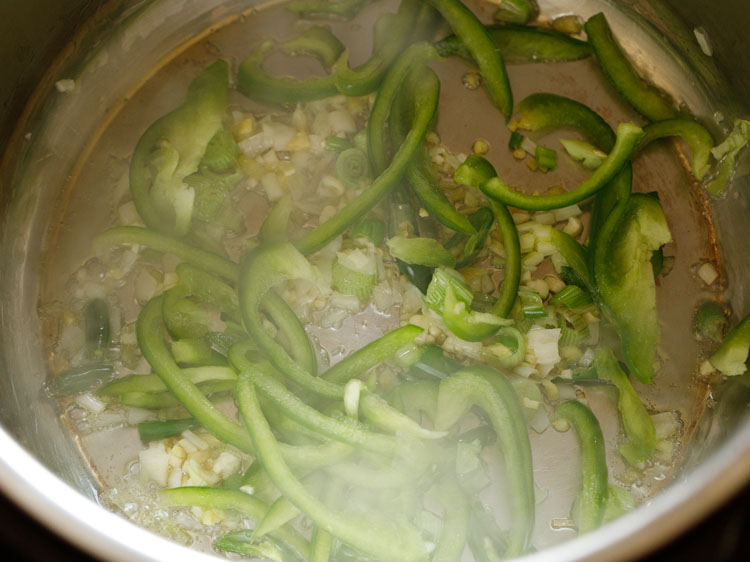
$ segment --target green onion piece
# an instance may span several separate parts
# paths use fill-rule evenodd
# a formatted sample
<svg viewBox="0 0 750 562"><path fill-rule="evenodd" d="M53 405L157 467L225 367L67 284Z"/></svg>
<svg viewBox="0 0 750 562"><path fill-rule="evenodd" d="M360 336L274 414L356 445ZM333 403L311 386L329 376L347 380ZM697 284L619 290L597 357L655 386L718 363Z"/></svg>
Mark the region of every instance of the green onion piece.
<svg viewBox="0 0 750 562"><path fill-rule="evenodd" d="M108 303L102 299L93 299L87 303L84 312L85 339L87 347L87 353L90 357L99 358L109 349L110 343L110 324Z"/></svg>
<svg viewBox="0 0 750 562"><path fill-rule="evenodd" d="M719 304L713 301L709 301L700 305L695 314L694 319L696 332L702 337L707 339L715 343L720 343L727 326L727 321L723 310Z"/></svg>
<svg viewBox="0 0 750 562"><path fill-rule="evenodd" d="M330 136L325 139L324 143L324 147L327 151L340 153L344 151L352 148L356 148L356 145L350 141L348 139L336 136Z"/></svg>
<svg viewBox="0 0 750 562"><path fill-rule="evenodd" d="M222 128L216 132L207 145L206 150L200 163L214 173L221 173L228 172L235 165L239 152L239 148L231 132L227 128Z"/></svg>
<svg viewBox="0 0 750 562"><path fill-rule="evenodd" d="M187 418L183 419L158 421L150 421L138 423L137 428L140 440L144 443L152 441L159 440L181 434L183 431L196 428L200 425L198 421L193 418Z"/></svg>
<svg viewBox="0 0 750 562"><path fill-rule="evenodd" d="M369 159L366 153L358 148L350 148L341 152L338 157L336 163L336 173L339 179L345 184L350 187L357 187L369 174Z"/></svg>
<svg viewBox="0 0 750 562"><path fill-rule="evenodd" d="M377 218L369 217L356 224L352 229L351 236L353 239L362 238L366 238L371 241L374 245L379 246L383 241L385 237L385 223Z"/></svg>
<svg viewBox="0 0 750 562"><path fill-rule="evenodd" d="M458 301L463 302L469 307L473 299L473 295L470 287L458 271L443 267L439 267L434 271L432 279L427 289L424 299L425 304L431 309L441 315L443 314L443 308L446 296L447 287L451 286Z"/></svg>
<svg viewBox="0 0 750 562"><path fill-rule="evenodd" d="M536 18L540 12L535 0L503 0L498 9L493 16L495 20L507 23L520 24L524 24Z"/></svg>
<svg viewBox="0 0 750 562"><path fill-rule="evenodd" d="M84 393L97 387L110 380L113 375L113 365L108 364L85 365L72 368L57 375L48 382L46 387L49 393L55 396L70 396Z"/></svg>
<svg viewBox="0 0 750 562"><path fill-rule="evenodd" d="M574 312L582 313L590 311L595 309L594 302L590 294L586 292L576 285L568 285L549 300L549 304L560 305Z"/></svg>
<svg viewBox="0 0 750 562"><path fill-rule="evenodd" d="M557 154L555 150L540 145L536 145L535 158L540 167L546 170L554 170L557 165Z"/></svg>
<svg viewBox="0 0 750 562"><path fill-rule="evenodd" d="M290 216L294 207L291 197L287 194L279 199L271 210L260 229L260 236L263 242L270 243L282 242L287 240L288 236L287 234L288 230Z"/></svg>
<svg viewBox="0 0 750 562"><path fill-rule="evenodd" d="M431 238L408 238L401 236L394 236L388 240L387 245L392 256L406 263L431 267L453 267L456 262L456 258L437 241Z"/></svg>
<svg viewBox="0 0 750 562"><path fill-rule="evenodd" d="M509 143L509 149L512 151L516 150L520 148L524 139L523 135L517 131L513 131L510 136Z"/></svg>
<svg viewBox="0 0 750 562"><path fill-rule="evenodd" d="M357 296L360 300L369 299L372 293L374 287L377 283L377 275L375 271L371 272L353 268L348 265L352 263L351 258L342 264L343 259L338 255L332 266L331 274L332 276L332 287L337 291L344 294ZM365 269L375 269L369 267Z"/></svg>
<svg viewBox="0 0 750 562"><path fill-rule="evenodd" d="M521 306L521 313L523 318L532 319L546 317L548 313L544 305L540 294L525 287L519 287L518 296Z"/></svg>
<svg viewBox="0 0 750 562"><path fill-rule="evenodd" d="M602 151L592 144L584 141L568 139L560 139L561 143L570 157L577 161L581 162L583 166L589 169L594 170L601 166L607 154Z"/></svg>
<svg viewBox="0 0 750 562"><path fill-rule="evenodd" d="M718 349L709 359L710 363L717 369L727 376L733 376L745 373L747 369L747 361L750 348L750 315L748 315L736 326L729 332Z"/></svg>

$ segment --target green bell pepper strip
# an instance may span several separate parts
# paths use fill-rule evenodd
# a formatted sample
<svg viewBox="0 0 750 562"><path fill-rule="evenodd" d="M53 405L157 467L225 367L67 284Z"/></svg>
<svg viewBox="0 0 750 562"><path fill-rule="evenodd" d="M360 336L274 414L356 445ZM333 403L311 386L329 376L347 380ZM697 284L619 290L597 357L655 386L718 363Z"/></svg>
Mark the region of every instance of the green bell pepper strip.
<svg viewBox="0 0 750 562"><path fill-rule="evenodd" d="M166 386L193 417L205 428L219 439L234 446L247 453L255 452L244 428L224 415L204 396L196 385L183 376L183 372L174 361L163 339L166 331L161 313L163 296L159 296L148 302L141 312L136 324L136 332L141 352ZM349 455L352 449L339 443L331 442L319 446L295 447L286 445L282 447L283 453L289 462L296 466L323 466Z"/></svg>
<svg viewBox="0 0 750 562"><path fill-rule="evenodd" d="M226 317L235 322L240 322L239 302L236 290L213 274L201 268L189 263L179 263L176 268L176 272L180 281L190 295L201 301L215 305Z"/></svg>
<svg viewBox="0 0 750 562"><path fill-rule="evenodd" d="M497 24L486 26L487 31L503 54L505 64L515 64L574 61L582 59L591 55L593 51L589 44L565 34L547 28L517 25L501 25ZM435 46L442 57L458 56L470 60L471 56L461 40L455 34L438 41Z"/></svg>
<svg viewBox="0 0 750 562"><path fill-rule="evenodd" d="M114 381L97 390L97 395L103 397L116 397L126 393L135 392L147 393L166 392L168 388L157 374L135 374ZM182 368L180 375L193 384L198 384L211 381L236 381L237 375L231 367L217 366Z"/></svg>
<svg viewBox="0 0 750 562"><path fill-rule="evenodd" d="M318 364L316 351L302 324L297 316L288 304L275 290L271 289L266 294L261 304L261 310L267 314L271 320L283 334L287 341L292 356L298 364L313 376L317 375Z"/></svg>
<svg viewBox="0 0 750 562"><path fill-rule="evenodd" d="M353 378L360 376L386 359L394 355L406 346L412 343L416 337L422 333L423 329L417 326L407 324L388 333L364 346L337 363L322 374L321 378L337 384L344 384Z"/></svg>
<svg viewBox="0 0 750 562"><path fill-rule="evenodd" d="M581 471L582 475L580 489L574 505L573 514L580 535L592 531L601 525L608 500L608 473L604 438L598 420L588 407L574 399L558 405L554 412L553 419L566 419L571 423L577 434L581 452Z"/></svg>
<svg viewBox="0 0 750 562"><path fill-rule="evenodd" d="M422 475L427 467L425 463L420 470L414 470L414 464L408 466L408 471L400 467L384 466L370 467L354 462L332 464L325 468L326 472L343 483L358 487L386 489L391 488L402 488L408 485L414 485L414 481Z"/></svg>
<svg viewBox="0 0 750 562"><path fill-rule="evenodd" d="M405 520L382 520L370 514L364 516L344 513L330 508L310 494L299 481L285 462L275 438L259 406L255 388L249 377L243 374L238 383L236 394L240 412L257 451L258 456L276 487L317 525L337 538L362 551L386 562L422 562L427 560L426 548L417 530Z"/></svg>
<svg viewBox="0 0 750 562"><path fill-rule="evenodd" d="M185 102L178 108L158 120L149 127L138 141L131 160L129 174L130 188L138 213L146 225L160 231L181 236L188 232L192 220L195 191L184 183L186 177L196 172L209 142L221 128L227 102L229 73L229 66L226 61L218 60L204 71L190 84Z"/></svg>
<svg viewBox="0 0 750 562"><path fill-rule="evenodd" d="M661 206L655 197L642 194L632 194L621 212L612 213L603 227L593 254L594 279L604 312L612 322L621 340L625 361L632 373L643 383L651 382L660 334L656 305L655 283L651 258L653 252L672 240L668 225Z"/></svg>
<svg viewBox="0 0 750 562"><path fill-rule="evenodd" d="M616 135L610 126L598 114L582 103L559 95L548 93L534 93L523 100L518 104L517 111L522 115L517 125L521 129L535 131L542 131L550 129L573 128L584 134L588 140L606 153L610 153L616 143Z"/></svg>
<svg viewBox="0 0 750 562"><path fill-rule="evenodd" d="M506 255L504 271L504 277L499 296L492 309L493 314L502 318L507 318L516 300L521 274L521 258L520 241L515 223L505 204L490 200L491 208L498 228L501 234ZM460 165L454 176L455 181L460 184L478 187L497 175L494 168L487 160L480 156L472 154L468 156L465 162Z"/></svg>
<svg viewBox="0 0 750 562"><path fill-rule="evenodd" d="M382 398L376 394L368 392L364 392L360 399L359 408L363 416L370 424L384 430L397 434L400 432L424 439L438 439L444 437L447 433L440 431L434 431L423 428L413 420L398 410L392 407Z"/></svg>
<svg viewBox="0 0 750 562"><path fill-rule="evenodd" d="M660 91L641 78L622 50L615 38L603 13L598 13L590 18L584 25L588 40L604 73L624 99L638 111L652 121L657 121L674 118L679 115L673 106Z"/></svg>
<svg viewBox="0 0 750 562"><path fill-rule="evenodd" d="M437 489L439 501L443 508L445 516L441 532L431 558L431 562L459 562L466 544L469 524L469 505L465 494L455 480L447 479L438 485Z"/></svg>
<svg viewBox="0 0 750 562"><path fill-rule="evenodd" d="M470 509L468 544L474 558L475 562L498 562L505 558L504 554L508 547L507 533L500 529L493 515L479 502L475 501Z"/></svg>
<svg viewBox="0 0 750 562"><path fill-rule="evenodd" d="M280 44L280 50L285 53L292 56L305 55L310 55L316 57L326 67L331 67L338 59L344 50L344 46L341 42L328 28L319 26L314 26L303 31L297 36L285 41Z"/></svg>
<svg viewBox="0 0 750 562"><path fill-rule="evenodd" d="M348 64L348 52L344 51L332 68L332 78L339 93L348 96L363 96L374 92L383 81L390 68L401 52L408 43L414 31L421 8L421 0L402 0L397 14L387 13L380 17L375 25L374 34L374 47L372 55L366 62L356 68L351 69Z"/></svg>
<svg viewBox="0 0 750 562"><path fill-rule="evenodd" d="M583 282L587 291L593 295L596 295L595 288L590 277L588 262L588 255L586 249L574 238L568 234L557 229L552 229L551 234L551 241L578 278Z"/></svg>
<svg viewBox="0 0 750 562"><path fill-rule="evenodd" d="M638 468L643 468L647 460L651 458L656 449L656 435L654 423L633 387L625 372L623 372L611 350L604 348L598 348L595 353L594 366L600 379L610 382L618 389L618 401L617 405L628 442L619 445L619 452L630 464Z"/></svg>
<svg viewBox="0 0 750 562"><path fill-rule="evenodd" d="M403 144L399 147L390 164L373 182L371 186L367 188L338 213L299 240L295 244L303 254L309 254L319 250L361 218L387 194L396 187L420 146L436 112L439 93L439 82L434 72L428 71L416 86L414 93L414 122ZM386 78L381 92L394 87L390 73Z"/></svg>
<svg viewBox="0 0 750 562"><path fill-rule="evenodd" d="M746 372L747 368L747 360L750 349L750 315L747 316L728 333L724 340L716 351L709 359L710 363L723 374L727 376L733 376L740 375Z"/></svg>
<svg viewBox="0 0 750 562"><path fill-rule="evenodd" d="M388 237L394 237L419 230L411 196L403 186L394 190L388 200ZM433 269L425 266L410 264L397 259L396 263L400 273L406 276L408 280L425 295L433 276Z"/></svg>
<svg viewBox="0 0 750 562"><path fill-rule="evenodd" d="M239 491L218 488L198 487L179 487L170 489L160 490L159 495L162 504L166 506L194 506L211 509L234 510L256 522L261 521L268 511L268 507L264 502L249 494ZM310 546L307 540L295 531L283 527L275 530L271 535L287 544L294 552L305 560L309 559Z"/></svg>
<svg viewBox="0 0 750 562"><path fill-rule="evenodd" d="M501 52L486 29L472 12L460 0L428 0L433 7L440 12L457 37L459 37L479 69L489 96L492 101L505 117L506 121L510 119L513 108L513 100L510 84Z"/></svg>
<svg viewBox="0 0 750 562"><path fill-rule="evenodd" d="M355 17L368 0L335 0L331 1L319 0L293 0L285 6L286 9L297 14L301 17L312 19L322 19L349 20Z"/></svg>
<svg viewBox="0 0 750 562"><path fill-rule="evenodd" d="M695 120L682 118L674 118L652 123L643 128L644 133L637 150L638 152L655 140L667 137L679 137L688 144L690 151L692 172L698 180L702 179L710 168L711 150L715 144L711 133Z"/></svg>
<svg viewBox="0 0 750 562"><path fill-rule="evenodd" d="M391 400L395 406L412 418L416 418L422 411L433 424L437 413L437 403L439 386L436 380L415 380L405 382L395 387L391 396ZM442 378L459 369L463 366L458 364L456 369L450 369L440 364L439 376ZM433 347L438 350L442 353L442 349L436 346Z"/></svg>
<svg viewBox="0 0 750 562"><path fill-rule="evenodd" d="M387 127L390 115L395 110L394 105L396 100L405 97L397 95L409 76L419 72L430 60L438 58L437 52L434 46L426 42L419 42L408 47L397 59L389 71L387 79L378 92L369 117L367 129L368 151L375 173L380 174L388 167L388 146ZM394 140L402 144L408 133L405 129L407 125L407 106L412 104L404 103L403 111L398 114L399 133Z"/></svg>
<svg viewBox="0 0 750 562"><path fill-rule="evenodd" d="M250 98L271 105L292 105L302 102L318 100L333 96L338 93L332 75L304 80L299 80L288 77L279 77L271 76L263 69L263 62L271 53L274 49L273 41L265 41L253 50L240 64L237 77L237 88L241 93Z"/></svg>
<svg viewBox="0 0 750 562"><path fill-rule="evenodd" d="M632 191L633 173L631 163L627 163L612 181L600 191L594 199L591 209L591 214L589 222L588 249L589 247L589 269L593 278L593 265L592 261L601 231L612 213L621 213L625 207Z"/></svg>
<svg viewBox="0 0 750 562"><path fill-rule="evenodd" d="M407 169L406 175L412 190L422 205L437 221L458 232L471 235L476 233L474 225L462 214L458 212L442 190L432 166L428 150L424 145L415 157L414 163ZM392 144L396 146L400 145L408 132L407 125L412 119L410 113L406 108L409 96L403 93L395 97L390 113L389 124ZM381 146L384 141L382 133L374 127L367 131L372 131L373 153L380 161L383 157L386 147ZM411 73L406 79L406 85L402 90L408 92L413 88L412 81L419 78L416 73Z"/></svg>
<svg viewBox="0 0 750 562"><path fill-rule="evenodd" d="M301 513L297 507L281 494L269 507L264 517L257 525L253 534L253 538L257 539L271 533L287 524ZM302 483L313 495L319 495L323 484L322 474L315 472L303 478Z"/></svg>
<svg viewBox="0 0 750 562"><path fill-rule="evenodd" d="M320 527L316 526L313 531L311 539L311 562L329 562L333 548L333 539L332 535Z"/></svg>
<svg viewBox="0 0 750 562"><path fill-rule="evenodd" d="M173 254L186 262L216 274L228 280L236 280L239 275L239 265L219 255L195 247L191 245L151 229L133 226L121 226L108 229L98 234L94 239L93 245L95 253L102 254L110 247L121 245L143 245L160 252Z"/></svg>
<svg viewBox="0 0 750 562"><path fill-rule="evenodd" d="M620 171L628 162L633 153L642 134L642 129L630 123L623 123L618 126L617 140L612 150L599 168L588 178L571 191L561 194L537 196L521 193L511 189L497 177L491 179L480 185L480 189L489 197L510 206L522 209L537 211L557 209L581 202L599 191L615 178Z"/></svg>
<svg viewBox="0 0 750 562"><path fill-rule="evenodd" d="M488 207L480 207L471 217L469 221L475 232L469 236L465 244L462 257L455 265L455 269L461 269L470 265L475 261L478 255L484 247L489 232L494 222L494 215ZM460 242L467 237L465 233L458 231L445 244L445 248L453 248Z"/></svg>
<svg viewBox="0 0 750 562"><path fill-rule="evenodd" d="M222 552L230 552L254 559L271 560L277 562L299 562L303 559L281 541L267 538L255 539L251 530L247 529L241 529L243 530L233 531L217 539L212 543L212 547L216 550Z"/></svg>
<svg viewBox="0 0 750 562"><path fill-rule="evenodd" d="M262 304L273 287L284 280L302 277L316 279L315 270L303 255L290 243L261 246L250 254L243 266L239 287L240 305L246 329L258 346L265 352L272 363L283 373L302 388L328 398L343 399L343 387L315 376L297 361L265 330L260 313Z"/></svg>
<svg viewBox="0 0 750 562"><path fill-rule="evenodd" d="M230 358L234 367L243 375L248 375L255 386L262 394L273 402L285 415L309 429L319 432L323 436L374 452L386 455L392 454L395 449L395 442L392 437L364 430L356 424L330 417L321 413L298 398L270 373L269 364L264 365L250 362L243 357L243 345L239 344L230 350Z"/></svg>
<svg viewBox="0 0 750 562"><path fill-rule="evenodd" d="M486 413L498 438L505 462L510 511L513 515L513 523L508 536L508 546L505 556L510 557L521 555L528 547L534 523L535 502L531 451L524 414L513 386L501 373L486 367L474 366L465 369L441 381L439 390L436 429L447 429L454 425L472 406L477 405Z"/></svg>
<svg viewBox="0 0 750 562"><path fill-rule="evenodd" d="M181 404L171 392L150 393L136 392L127 392L119 395L119 404L126 406L134 407L147 410L162 410L179 407ZM231 381L208 381L208 382L197 384L196 387L200 393L210 400L217 394L232 392L235 383Z"/></svg>
<svg viewBox="0 0 750 562"><path fill-rule="evenodd" d="M504 0L499 7L493 16L495 20L509 23L524 24L536 18L539 14L539 8L535 0Z"/></svg>
<svg viewBox="0 0 750 562"><path fill-rule="evenodd" d="M463 340L475 342L482 341L493 335L502 327L510 323L512 321L503 319L496 315L470 310L466 302L458 300L453 285L447 285L443 309L442 320L452 333Z"/></svg>
<svg viewBox="0 0 750 562"><path fill-rule="evenodd" d="M390 253L393 257L408 264L419 265L432 268L437 267L454 267L456 260L455 256L449 251L438 241L432 238L421 238L423 237L410 238L403 236L393 236L386 243Z"/></svg>

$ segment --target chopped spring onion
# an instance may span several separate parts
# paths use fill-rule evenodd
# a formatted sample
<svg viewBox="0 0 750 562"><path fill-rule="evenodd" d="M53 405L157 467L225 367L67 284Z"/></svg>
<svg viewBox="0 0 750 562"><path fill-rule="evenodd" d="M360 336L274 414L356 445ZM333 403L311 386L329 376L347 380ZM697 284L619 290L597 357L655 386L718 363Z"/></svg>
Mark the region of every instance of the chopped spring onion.
<svg viewBox="0 0 750 562"><path fill-rule="evenodd" d="M110 325L109 310L107 302L102 299L93 299L87 303L84 312L85 337L87 348L87 352L90 357L99 358L109 349L110 343Z"/></svg>
<svg viewBox="0 0 750 562"><path fill-rule="evenodd" d="M536 292L523 287L519 287L518 295L518 299L520 303L522 317L530 319L546 317L548 313L543 303L541 296Z"/></svg>
<svg viewBox="0 0 750 562"><path fill-rule="evenodd" d="M344 396L343 400L345 412L351 417L356 419L358 417L360 397L363 385L362 380L354 378L347 382L345 386Z"/></svg>
<svg viewBox="0 0 750 562"><path fill-rule="evenodd" d="M424 302L430 308L442 316L446 295L446 290L449 285L453 288L455 296L458 301L470 304L473 299L471 288L461 275L455 270L443 267L439 267L435 271L424 298Z"/></svg>
<svg viewBox="0 0 750 562"><path fill-rule="evenodd" d="M352 148L356 148L355 144L345 138L336 136L330 136L325 139L324 143L324 147L327 151L340 153Z"/></svg>
<svg viewBox="0 0 750 562"><path fill-rule="evenodd" d="M512 151L516 150L522 147L523 139L524 141L524 136L517 131L513 131L510 136L509 145L509 149Z"/></svg>
<svg viewBox="0 0 750 562"><path fill-rule="evenodd" d="M554 170L557 165L557 154L555 150L545 147L541 145L537 145L535 152L535 158L539 167L548 170Z"/></svg>
<svg viewBox="0 0 750 562"><path fill-rule="evenodd" d="M694 318L696 331L700 336L709 340L715 343L720 343L727 326L727 321L723 310L719 304L713 301L709 301L700 305L695 314Z"/></svg>
<svg viewBox="0 0 750 562"><path fill-rule="evenodd" d="M148 421L137 424L137 428L140 439L143 443L159 440L178 435L187 430L193 429L201 425L193 417L184 419L157 421Z"/></svg>
<svg viewBox="0 0 750 562"><path fill-rule="evenodd" d="M350 148L341 152L336 161L336 173L338 178L345 184L351 187L355 187L359 186L360 182L368 177L370 170L369 160L366 153L358 148Z"/></svg>
<svg viewBox="0 0 750 562"><path fill-rule="evenodd" d="M492 344L486 348L487 352L486 359L491 363L497 364L501 367L511 369L519 365L523 360L526 354L526 340L524 336L518 329L507 326L500 329L495 337L496 343Z"/></svg>
<svg viewBox="0 0 750 562"><path fill-rule="evenodd" d="M387 245L390 252L393 257L409 264L426 266L427 267L453 267L456 262L456 258L436 240L431 238L409 238L402 236L394 236L388 240Z"/></svg>
<svg viewBox="0 0 750 562"><path fill-rule="evenodd" d="M353 295L360 299L365 299L369 298L378 280L376 263L373 255L369 255L359 248L338 253L331 270L332 280L332 286L335 290L347 295Z"/></svg>
<svg viewBox="0 0 750 562"><path fill-rule="evenodd" d="M549 299L549 304L556 305L560 305L574 312L582 313L594 310L595 308L594 302L591 296L577 285L567 285L559 292Z"/></svg>

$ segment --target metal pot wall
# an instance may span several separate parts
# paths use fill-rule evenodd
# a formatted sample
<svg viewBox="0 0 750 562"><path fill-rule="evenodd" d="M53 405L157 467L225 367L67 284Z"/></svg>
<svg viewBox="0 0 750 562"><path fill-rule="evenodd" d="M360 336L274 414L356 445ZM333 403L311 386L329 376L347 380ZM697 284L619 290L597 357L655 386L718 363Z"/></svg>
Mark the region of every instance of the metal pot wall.
<svg viewBox="0 0 750 562"><path fill-rule="evenodd" d="M60 179L76 174L75 166L105 119L139 86L144 69L158 66L175 48L204 30L260 2L236 0L174 0L93 2L84 0L57 2L38 0L29 3L7 2L0 6L0 22L15 22L0 43L0 146L4 155L0 177L0 367L0 489L46 526L93 555L110 560L208 560L207 556L166 541L102 509L96 502L97 489L74 439L61 425L54 405L41 391L46 371L41 349L41 328L36 311L46 247L46 233L66 186ZM703 416L685 455L684 466L674 482L647 505L593 533L527 558L558 560L611 560L638 556L665 543L725 501L750 479L750 391L737 380L718 387L714 407ZM663 42L676 55L655 73L654 80L669 91L674 69L687 64L697 82L680 94L700 116L711 119L705 108L722 112L726 121L747 112L742 103L750 101L750 49L742 49L750 19L744 0L707 3L699 0L633 1L616 3L645 18L624 43L630 51L642 40ZM750 180L747 157L741 164L732 197L712 204L734 310L750 311L750 256L745 245L750 236ZM713 57L702 54L692 31L700 24L712 42ZM55 91L55 81L75 76L80 91L73 97ZM600 9L602 0L580 1L580 14ZM553 14L565 1L541 1L544 10ZM104 224L87 216L88 230L95 231ZM625 25L613 11L612 26Z"/></svg>

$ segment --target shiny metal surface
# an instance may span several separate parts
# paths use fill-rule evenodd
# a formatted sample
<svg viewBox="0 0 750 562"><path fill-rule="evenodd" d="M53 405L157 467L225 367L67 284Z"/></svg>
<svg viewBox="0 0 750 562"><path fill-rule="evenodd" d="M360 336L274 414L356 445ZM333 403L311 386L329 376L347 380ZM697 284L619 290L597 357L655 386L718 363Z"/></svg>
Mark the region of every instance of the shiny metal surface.
<svg viewBox="0 0 750 562"><path fill-rule="evenodd" d="M0 487L37 518L94 555L110 560L205 560L209 557L166 541L102 509L95 503L98 487L73 435L61 426L55 404L41 392L46 370L37 306L42 287L42 273L51 269L64 278L66 262L75 263L81 243L109 222L108 212L123 186L113 185L96 198L72 189L73 181L88 173L85 164L105 127L116 121L121 105L137 94L146 78L142 69L161 69L205 32L222 26L259 2L206 0L156 0L149 2L110 2L45 78L6 153L0 173L0 260L0 459ZM713 406L698 418L679 473L665 490L638 510L584 537L529 556L528 560L610 560L631 558L657 547L709 513L750 478L750 420L748 387L736 381L713 389ZM726 130L734 116L747 113L741 101L750 99L750 91L730 91L728 84L749 89L750 60L739 58L718 65L738 77L725 82L713 60L697 50L692 30L665 3L642 0L627 2L548 0L539 2L547 15L575 12L585 17L605 8L614 29L621 34L624 47L642 64L653 80L709 122L718 109L724 118L714 128ZM711 202L733 309L739 312L750 310L750 256L745 245L750 236L750 181L746 154L732 192L725 200ZM708 30L717 57L742 34L742 7L717 22L707 3L683 0L672 4ZM676 381L655 402L677 393L698 413L703 394ZM55 91L54 81L75 76L77 89L68 95ZM56 223L61 208L74 209L64 222ZM121 166L133 141L125 140L122 147ZM91 2L70 2L78 9L91 9ZM54 264L49 253L51 240L55 240ZM54 50L59 44L51 40L45 46Z"/></svg>

